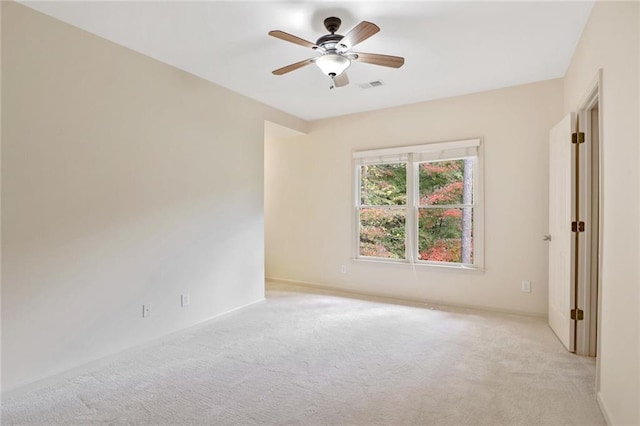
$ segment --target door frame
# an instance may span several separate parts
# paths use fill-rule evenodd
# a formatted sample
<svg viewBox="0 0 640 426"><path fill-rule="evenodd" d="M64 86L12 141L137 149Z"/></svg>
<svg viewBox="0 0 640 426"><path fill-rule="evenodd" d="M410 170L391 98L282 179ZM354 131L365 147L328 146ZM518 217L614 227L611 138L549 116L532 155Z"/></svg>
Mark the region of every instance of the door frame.
<svg viewBox="0 0 640 426"><path fill-rule="evenodd" d="M580 183L580 197L579 216L585 220L585 234L579 241L579 266L578 297L576 301L579 309L584 310L584 321L577 321L577 331L576 354L589 356L591 343L596 338L596 388L599 389L601 327L602 282L603 218L603 125L603 99L602 94L603 70L600 69L579 106L578 114L580 119L581 129L585 134L584 149L580 149L580 169L584 171L579 177ZM591 185L593 156L591 151L593 142L591 109L598 105L598 133L597 137L598 149L597 167L598 173L597 189L599 198L597 228L594 235L591 219L593 218ZM591 244L594 237L598 237L597 246L598 254L596 259L592 258ZM597 279L592 279L591 263L597 261ZM596 312L593 312L591 300L594 293L598 294ZM590 326L594 314L597 319L595 328Z"/></svg>

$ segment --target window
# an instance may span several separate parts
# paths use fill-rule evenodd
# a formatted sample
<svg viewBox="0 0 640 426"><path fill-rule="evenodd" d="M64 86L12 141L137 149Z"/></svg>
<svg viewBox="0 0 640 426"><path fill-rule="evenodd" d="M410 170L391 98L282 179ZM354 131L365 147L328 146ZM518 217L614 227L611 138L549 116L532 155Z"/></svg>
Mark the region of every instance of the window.
<svg viewBox="0 0 640 426"><path fill-rule="evenodd" d="M479 151L480 139L469 140L359 152L354 153L356 184L356 257L361 259L382 260L420 264L436 264L465 267L480 267L482 263L482 234Z"/></svg>
<svg viewBox="0 0 640 426"><path fill-rule="evenodd" d="M406 163L388 163L384 164L360 165L360 197L359 212L360 234L360 254L364 256L401 259L405 259L406 223L407 197L406 184Z"/></svg>

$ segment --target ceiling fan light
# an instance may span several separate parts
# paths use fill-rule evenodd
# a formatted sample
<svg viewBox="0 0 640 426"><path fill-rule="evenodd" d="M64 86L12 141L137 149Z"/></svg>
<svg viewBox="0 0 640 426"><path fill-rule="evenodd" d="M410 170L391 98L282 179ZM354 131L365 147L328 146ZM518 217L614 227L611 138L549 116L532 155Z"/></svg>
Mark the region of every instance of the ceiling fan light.
<svg viewBox="0 0 640 426"><path fill-rule="evenodd" d="M335 53L329 53L322 56L318 57L315 63L321 70L325 74L329 76L333 75L334 77L339 75L350 66L351 62L348 58Z"/></svg>

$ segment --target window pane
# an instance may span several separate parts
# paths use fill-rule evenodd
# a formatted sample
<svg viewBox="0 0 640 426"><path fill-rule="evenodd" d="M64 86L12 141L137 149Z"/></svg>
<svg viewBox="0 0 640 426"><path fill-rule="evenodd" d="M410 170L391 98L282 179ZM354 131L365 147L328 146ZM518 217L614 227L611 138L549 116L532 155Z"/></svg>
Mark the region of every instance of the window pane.
<svg viewBox="0 0 640 426"><path fill-rule="evenodd" d="M473 191L473 159L456 160L419 163L419 205L471 204Z"/></svg>
<svg viewBox="0 0 640 426"><path fill-rule="evenodd" d="M360 211L360 239L359 244L361 256L366 256L388 258L401 259L405 258L405 208L362 208Z"/></svg>
<svg viewBox="0 0 640 426"><path fill-rule="evenodd" d="M361 165L360 171L361 205L405 205L407 200L406 189L406 163L395 164Z"/></svg>
<svg viewBox="0 0 640 426"><path fill-rule="evenodd" d="M438 208L420 208L418 223L418 260L462 263L469 264L473 263L473 213L472 208L456 208L452 209Z"/></svg>

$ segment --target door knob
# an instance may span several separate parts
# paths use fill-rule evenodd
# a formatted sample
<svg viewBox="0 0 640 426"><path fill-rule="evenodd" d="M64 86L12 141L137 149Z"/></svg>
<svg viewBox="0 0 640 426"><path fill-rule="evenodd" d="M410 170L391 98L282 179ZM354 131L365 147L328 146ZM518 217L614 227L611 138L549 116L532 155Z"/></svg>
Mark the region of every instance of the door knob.
<svg viewBox="0 0 640 426"><path fill-rule="evenodd" d="M543 240L546 241L551 241L551 235L544 235Z"/></svg>

